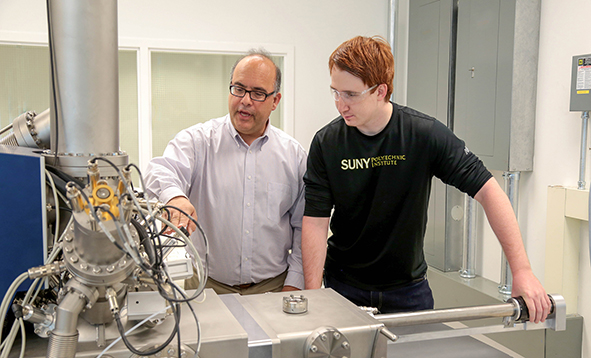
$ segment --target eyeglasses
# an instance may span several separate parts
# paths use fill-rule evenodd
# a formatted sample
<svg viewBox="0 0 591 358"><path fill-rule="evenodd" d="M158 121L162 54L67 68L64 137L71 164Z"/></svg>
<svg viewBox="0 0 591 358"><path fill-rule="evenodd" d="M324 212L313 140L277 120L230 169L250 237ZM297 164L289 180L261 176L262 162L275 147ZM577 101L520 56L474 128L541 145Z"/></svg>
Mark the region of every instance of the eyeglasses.
<svg viewBox="0 0 591 358"><path fill-rule="evenodd" d="M274 95L276 91L269 93L264 92L259 90L247 90L240 86L234 85L230 85L230 93L234 96L242 98L248 93L251 100L259 102L264 102L268 96Z"/></svg>
<svg viewBox="0 0 591 358"><path fill-rule="evenodd" d="M377 87L378 86L377 84L361 92L357 92L343 91L341 92L331 88L331 92L335 101L339 101L341 99L346 102L353 103L361 100L363 95Z"/></svg>

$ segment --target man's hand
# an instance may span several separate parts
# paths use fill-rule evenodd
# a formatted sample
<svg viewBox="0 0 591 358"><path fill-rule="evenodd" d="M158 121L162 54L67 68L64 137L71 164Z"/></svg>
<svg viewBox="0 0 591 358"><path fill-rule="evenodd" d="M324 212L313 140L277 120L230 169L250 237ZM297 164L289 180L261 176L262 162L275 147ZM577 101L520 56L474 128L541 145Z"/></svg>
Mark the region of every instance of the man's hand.
<svg viewBox="0 0 591 358"><path fill-rule="evenodd" d="M528 308L530 321L535 323L544 322L550 312L551 306L551 302L546 292L531 270L526 270L518 272L513 272L512 295L513 297L517 297L521 296L525 301Z"/></svg>
<svg viewBox="0 0 591 358"><path fill-rule="evenodd" d="M194 222L190 220L187 216L178 211L172 208L167 208L171 216L168 220L174 225L179 228L184 226L190 234L196 230L196 226ZM197 220L196 212L194 207L186 197L182 196L178 196L173 198L166 203L166 205L170 205L180 209L192 217ZM172 234L174 231L170 227L165 230L165 234Z"/></svg>

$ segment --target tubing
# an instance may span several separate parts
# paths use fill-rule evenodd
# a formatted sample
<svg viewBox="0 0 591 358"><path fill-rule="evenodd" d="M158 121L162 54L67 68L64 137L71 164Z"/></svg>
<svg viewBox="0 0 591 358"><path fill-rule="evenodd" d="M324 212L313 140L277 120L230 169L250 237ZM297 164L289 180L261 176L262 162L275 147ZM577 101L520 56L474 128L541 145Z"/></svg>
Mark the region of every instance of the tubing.
<svg viewBox="0 0 591 358"><path fill-rule="evenodd" d="M374 317L388 327L396 327L434 323L441 323L445 322L471 320L494 317L500 317L515 316L520 311L517 303L506 303L504 304L447 309L437 310L430 310L402 313L374 315Z"/></svg>

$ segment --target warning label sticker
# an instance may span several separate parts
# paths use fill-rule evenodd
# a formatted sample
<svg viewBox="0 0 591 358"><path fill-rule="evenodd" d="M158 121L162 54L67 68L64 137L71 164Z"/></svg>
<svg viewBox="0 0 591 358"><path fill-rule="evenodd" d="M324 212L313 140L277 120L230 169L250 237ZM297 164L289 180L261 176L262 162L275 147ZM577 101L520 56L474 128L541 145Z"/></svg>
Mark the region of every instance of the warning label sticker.
<svg viewBox="0 0 591 358"><path fill-rule="evenodd" d="M579 94L579 90L591 90L591 57L584 57L577 59L578 64L577 73L577 78L576 89Z"/></svg>

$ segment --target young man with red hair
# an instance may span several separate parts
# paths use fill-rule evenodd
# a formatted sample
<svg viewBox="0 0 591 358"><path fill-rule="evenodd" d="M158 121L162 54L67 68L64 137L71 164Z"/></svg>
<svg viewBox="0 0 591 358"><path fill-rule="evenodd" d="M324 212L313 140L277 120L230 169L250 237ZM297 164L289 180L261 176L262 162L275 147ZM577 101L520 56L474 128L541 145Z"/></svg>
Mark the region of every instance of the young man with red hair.
<svg viewBox="0 0 591 358"><path fill-rule="evenodd" d="M433 296L426 277L427 265L424 257L423 248L431 181L434 176L468 194L481 203L508 259L513 275L513 294L525 298L532 322L544 321L550 310L550 301L544 289L533 273L526 254L517 222L508 198L482 162L445 126L434 118L389 101L393 88L394 62L390 46L380 37L359 37L343 42L330 56L329 65L332 92L340 116L317 132L310 147L306 176L306 202L302 232L302 251L306 289L320 288L324 271L325 286L332 288L358 305L377 307L382 313L428 309L433 308ZM326 242L330 220L332 235Z"/></svg>

